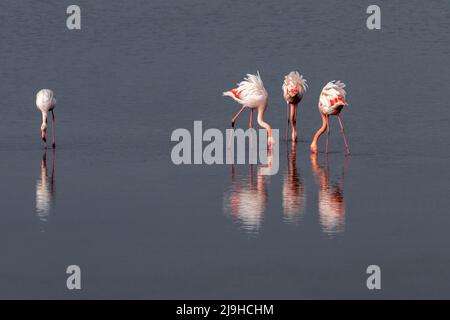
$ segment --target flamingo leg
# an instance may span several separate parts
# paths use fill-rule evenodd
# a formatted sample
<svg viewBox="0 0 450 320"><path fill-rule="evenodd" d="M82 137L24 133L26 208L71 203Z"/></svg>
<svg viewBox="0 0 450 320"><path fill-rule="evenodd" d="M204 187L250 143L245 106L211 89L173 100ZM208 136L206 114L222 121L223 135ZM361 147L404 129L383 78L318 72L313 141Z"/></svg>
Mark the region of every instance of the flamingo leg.
<svg viewBox="0 0 450 320"><path fill-rule="evenodd" d="M231 124L232 128L234 128L235 122L236 120L243 111L245 107L246 106L242 106L242 107L238 113L231 119ZM231 142L233 138L233 134L234 136L233 132L228 143L228 148L232 147L231 146Z"/></svg>
<svg viewBox="0 0 450 320"><path fill-rule="evenodd" d="M53 150L56 146L55 135L55 117L53 109L52 112L52 144Z"/></svg>
<svg viewBox="0 0 450 320"><path fill-rule="evenodd" d="M286 141L288 140L289 126L290 125L289 120L290 110L290 106L288 102L287 107L287 119L286 132L285 137L286 135Z"/></svg>
<svg viewBox="0 0 450 320"><path fill-rule="evenodd" d="M253 154L253 137L251 134L249 137L249 159L250 163L253 163L254 159ZM253 128L253 110L254 109L250 108L250 113L249 128Z"/></svg>
<svg viewBox="0 0 450 320"><path fill-rule="evenodd" d="M327 131L326 149L326 154L328 155L329 138L330 132L329 120L329 116L327 115L326 117Z"/></svg>
<svg viewBox="0 0 450 320"><path fill-rule="evenodd" d="M239 112L232 118L231 123L231 124L234 129L234 125L236 120L242 112L244 110L245 106L243 106Z"/></svg>
<svg viewBox="0 0 450 320"><path fill-rule="evenodd" d="M344 131L344 127L342 121L340 117L340 115L338 115L339 125L340 123L341 130L343 137L346 149L346 153L347 155L350 154L350 151L347 141Z"/></svg>

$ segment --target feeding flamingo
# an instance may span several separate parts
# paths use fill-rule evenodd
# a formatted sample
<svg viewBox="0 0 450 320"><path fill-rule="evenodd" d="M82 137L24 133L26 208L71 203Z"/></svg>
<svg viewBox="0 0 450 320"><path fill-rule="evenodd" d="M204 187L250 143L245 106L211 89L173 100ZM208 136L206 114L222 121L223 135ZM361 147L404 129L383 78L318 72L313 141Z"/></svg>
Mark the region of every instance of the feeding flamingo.
<svg viewBox="0 0 450 320"><path fill-rule="evenodd" d="M346 149L346 155L350 154L350 150L347 141L344 131L344 127L342 121L340 117L340 113L343 107L348 105L345 99L346 95L346 91L344 89L346 85L340 81L331 81L324 87L322 91L319 99L319 103L318 107L323 121L321 128L317 131L314 137L310 147L312 153L317 153L317 146L318 140L323 133L327 130L326 153L328 155L328 145L330 129L329 126L329 115L336 115L338 118Z"/></svg>
<svg viewBox="0 0 450 320"><path fill-rule="evenodd" d="M42 89L37 93L36 98L36 103L37 107L42 113L41 137L44 142L46 149L47 147L46 137L47 123L48 113L51 112L52 114L52 147L54 148L56 147L55 138L55 118L54 111L56 104L56 99L54 94L52 90L48 89Z"/></svg>
<svg viewBox="0 0 450 320"><path fill-rule="evenodd" d="M284 98L287 104L287 117L288 125L286 129L286 140L288 135L289 125L291 126L292 136L292 141L297 141L296 119L297 111L297 107L299 103L302 99L306 90L307 86L306 79L296 71L293 71L286 75L284 81L282 88Z"/></svg>
<svg viewBox="0 0 450 320"><path fill-rule="evenodd" d="M231 123L232 127L234 128L235 121L246 107L250 109L250 121L249 125L252 129L253 110L255 109L258 111L257 120L258 124L268 132L268 142L269 146L272 146L274 142L272 135L272 130L270 125L264 121L263 116L268 104L268 95L258 71L257 75L247 74L247 77L239 83L237 88L224 92L223 91L223 96L228 96L232 98L237 102L243 106L238 113L232 118Z"/></svg>

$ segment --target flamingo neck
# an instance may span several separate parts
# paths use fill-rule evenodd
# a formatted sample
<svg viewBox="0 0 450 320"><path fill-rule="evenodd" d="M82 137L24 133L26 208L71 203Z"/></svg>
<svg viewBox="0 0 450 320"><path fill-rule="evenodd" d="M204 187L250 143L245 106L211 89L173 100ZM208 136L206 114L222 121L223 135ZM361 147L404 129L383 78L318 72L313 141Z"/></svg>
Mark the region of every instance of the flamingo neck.
<svg viewBox="0 0 450 320"><path fill-rule="evenodd" d="M44 112L43 110L42 115L42 123L41 128L42 130L47 128L47 122L48 116L47 112Z"/></svg>
<svg viewBox="0 0 450 320"><path fill-rule="evenodd" d="M311 151L315 152L317 151L317 147L318 141L321 135L326 131L327 127L327 120L326 115L325 115L321 113L322 121L322 126L318 130L314 136L313 140L311 144Z"/></svg>
<svg viewBox="0 0 450 320"><path fill-rule="evenodd" d="M263 117L264 111L265 113L265 108L261 108L257 110L259 111L258 112L257 121L260 126L268 131L268 136L271 137L272 135L272 131L271 127L268 123L264 121Z"/></svg>

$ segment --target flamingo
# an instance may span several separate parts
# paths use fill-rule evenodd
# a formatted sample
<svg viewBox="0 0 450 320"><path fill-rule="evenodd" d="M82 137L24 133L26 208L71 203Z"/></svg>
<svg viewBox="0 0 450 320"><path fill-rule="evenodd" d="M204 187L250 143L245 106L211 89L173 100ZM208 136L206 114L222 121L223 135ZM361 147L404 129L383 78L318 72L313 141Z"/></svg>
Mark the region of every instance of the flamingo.
<svg viewBox="0 0 450 320"><path fill-rule="evenodd" d="M344 131L344 127L340 115L340 113L344 106L348 105L345 99L346 95L346 91L344 89L346 85L343 82L334 80L325 85L320 95L318 108L322 118L322 125L316 133L311 144L310 148L312 153L317 153L317 146L318 140L323 133L327 130L326 153L328 155L328 144L330 131L329 126L329 115L336 115L338 118L346 149L346 155L350 154L350 150L347 141Z"/></svg>
<svg viewBox="0 0 450 320"><path fill-rule="evenodd" d="M297 71L293 71L286 75L284 81L282 88L284 98L287 104L287 112L288 126L286 129L286 141L287 137L290 123L292 132L292 141L296 141L297 139L296 121L297 109L298 104L302 99L306 90L307 86L307 80L301 75Z"/></svg>
<svg viewBox="0 0 450 320"><path fill-rule="evenodd" d="M258 124L268 132L268 143L270 148L274 142L272 135L272 130L270 125L264 121L263 116L268 104L268 94L258 71L256 75L249 74L238 84L237 88L224 92L223 91L223 96L228 96L232 98L237 102L243 106L238 113L231 119L231 124L234 129L235 121L246 107L250 109L250 118L249 127L252 128L253 116L253 111L255 108L258 112L257 119Z"/></svg>
<svg viewBox="0 0 450 320"><path fill-rule="evenodd" d="M46 136L47 124L48 113L51 112L52 114L52 147L54 148L56 147L55 136L55 118L54 111L56 104L56 99L53 91L49 89L42 89L37 93L36 98L36 102L37 108L41 111L42 115L41 136L46 148L47 148Z"/></svg>

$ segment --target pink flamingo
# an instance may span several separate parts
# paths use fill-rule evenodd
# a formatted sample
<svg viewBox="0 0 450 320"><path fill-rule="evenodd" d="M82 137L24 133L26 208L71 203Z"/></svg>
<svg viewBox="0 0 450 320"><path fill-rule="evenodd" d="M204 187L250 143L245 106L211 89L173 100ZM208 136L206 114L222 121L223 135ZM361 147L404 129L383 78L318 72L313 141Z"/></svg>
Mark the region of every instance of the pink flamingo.
<svg viewBox="0 0 450 320"><path fill-rule="evenodd" d="M317 153L317 146L318 140L323 133L327 130L326 154L328 154L329 135L330 131L329 126L329 115L336 115L338 118L346 149L346 155L350 154L350 150L347 141L344 131L344 127L342 121L340 117L340 113L343 107L348 105L345 100L346 94L345 88L345 84L340 81L331 81L324 87L322 91L319 99L319 103L318 107L323 121L322 125L316 133L311 144L310 148L312 153Z"/></svg>
<svg viewBox="0 0 450 320"><path fill-rule="evenodd" d="M253 116L253 111L255 108L258 112L257 119L258 124L268 132L268 142L269 146L272 146L274 142L272 135L272 130L270 125L264 121L263 116L268 104L268 95L261 78L258 71L257 75L247 74L246 78L238 84L237 88L224 92L223 91L223 96L228 96L232 98L237 102L243 106L238 113L231 119L231 124L234 129L235 121L246 107L250 109L250 118L249 127L252 128Z"/></svg>
<svg viewBox="0 0 450 320"><path fill-rule="evenodd" d="M36 102L37 108L41 111L42 115L41 136L47 149L46 135L47 125L47 121L48 113L51 112L52 114L52 147L54 148L56 147L55 138L55 119L54 110L56 106L56 99L54 94L52 90L46 89L42 89L37 93L36 98Z"/></svg>
<svg viewBox="0 0 450 320"><path fill-rule="evenodd" d="M286 75L284 81L282 88L284 98L287 104L287 116L288 122L286 130L286 141L288 136L289 124L290 124L292 131L292 141L296 141L297 139L296 121L297 109L298 104L302 99L306 90L307 86L307 80L301 75L297 71L293 71Z"/></svg>

